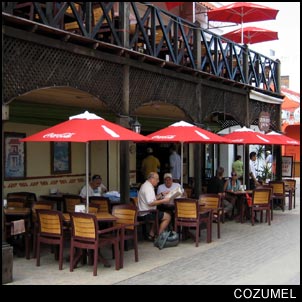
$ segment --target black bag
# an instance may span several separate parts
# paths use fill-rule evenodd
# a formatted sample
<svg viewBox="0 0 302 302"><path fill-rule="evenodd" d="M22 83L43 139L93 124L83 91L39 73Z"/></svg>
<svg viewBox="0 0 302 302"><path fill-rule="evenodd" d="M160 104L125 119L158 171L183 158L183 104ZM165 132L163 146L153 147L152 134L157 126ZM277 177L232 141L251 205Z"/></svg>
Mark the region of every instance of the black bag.
<svg viewBox="0 0 302 302"><path fill-rule="evenodd" d="M159 247L157 248L162 249L168 247L173 247L178 245L179 241L179 234L174 231L165 231L161 233L155 241L154 244L154 246Z"/></svg>

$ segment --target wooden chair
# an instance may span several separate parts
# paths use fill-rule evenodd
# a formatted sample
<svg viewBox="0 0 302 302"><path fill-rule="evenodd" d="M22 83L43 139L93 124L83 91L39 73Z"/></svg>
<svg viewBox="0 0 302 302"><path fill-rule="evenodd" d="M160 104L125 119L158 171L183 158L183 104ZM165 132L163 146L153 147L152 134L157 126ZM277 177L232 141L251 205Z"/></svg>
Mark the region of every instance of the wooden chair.
<svg viewBox="0 0 302 302"><path fill-rule="evenodd" d="M29 192L12 192L7 194L7 198L8 202L13 199L15 200L17 199L24 200L25 202L25 207L27 207L31 208L33 203L37 201L37 198L35 193Z"/></svg>
<svg viewBox="0 0 302 302"><path fill-rule="evenodd" d="M211 194L209 193L205 194L201 194L199 198L199 203L203 209L212 209L212 223L215 222L217 223L217 237L219 240L220 236L220 225L223 220L224 214L223 208L221 205L221 198L219 194Z"/></svg>
<svg viewBox="0 0 302 302"><path fill-rule="evenodd" d="M69 194L65 194L63 195L64 203L64 213L71 213L75 211L75 205L77 205L82 203L82 199L80 195Z"/></svg>
<svg viewBox="0 0 302 302"><path fill-rule="evenodd" d="M285 197L288 197L289 199L289 210L293 209L292 208L292 205L295 209L296 192L296 180L294 179L283 179L284 183L285 183L285 187L287 187L292 191L285 191Z"/></svg>
<svg viewBox="0 0 302 302"><path fill-rule="evenodd" d="M49 245L54 245L59 247L59 256L56 248L55 253L55 259L59 259L59 270L62 270L63 264L63 251L64 243L63 220L63 216L61 212L54 210L37 209L36 211L38 219L37 247L37 256L36 265L40 267L40 247L42 242Z"/></svg>
<svg viewBox="0 0 302 302"><path fill-rule="evenodd" d="M199 201L196 199L182 198L178 198L174 200L175 206L175 222L174 226L176 232L178 229L178 227L182 227L195 228L196 233L195 234L195 246L198 247L199 243L200 228L202 223L206 223L207 233L207 242L210 243L211 241L211 233L212 227L211 229L212 217L212 209L206 209L201 211L200 208Z"/></svg>
<svg viewBox="0 0 302 302"><path fill-rule="evenodd" d="M142 226L142 231L144 236L145 235L147 234L146 227L146 225L153 225L155 222L155 236L158 232L159 228L158 214L158 210L157 209L153 209L142 211L141 212L138 208L138 198L136 197L132 197L134 198L130 198L130 201L136 206L137 210L137 218L138 224ZM153 213L155 217L154 221L153 219L147 220L142 217L143 215L147 214L151 214Z"/></svg>
<svg viewBox="0 0 302 302"><path fill-rule="evenodd" d="M253 190L252 199L252 204L250 208L251 210L251 222L253 226L255 221L256 212L261 211L261 215L260 222L264 221L263 220L263 210L266 210L266 223L267 221L269 226L271 223L271 212L270 214L271 208L271 192L272 192L271 188L257 188Z"/></svg>
<svg viewBox="0 0 302 302"><path fill-rule="evenodd" d="M274 201L278 201L280 202L280 206L283 212L285 208L285 183L282 181L270 181L269 184L273 189L272 195L273 203Z"/></svg>
<svg viewBox="0 0 302 302"><path fill-rule="evenodd" d="M71 237L70 254L70 272L72 272L81 258L83 257L83 250L89 249L94 251L94 261L93 276L97 276L98 255L98 251L101 246L108 245L114 245L115 260L115 266L118 271L120 267L120 254L119 250L120 240L120 227L111 227L103 230L99 230L98 223L96 215L92 214L82 213L74 213L76 212L70 214L71 220L71 229L72 233ZM80 249L78 254L75 256L75 248Z"/></svg>
<svg viewBox="0 0 302 302"><path fill-rule="evenodd" d="M100 196L90 196L89 199L89 203L97 204L99 207L99 212L103 212L110 213L110 199L108 197Z"/></svg>
<svg viewBox="0 0 302 302"><path fill-rule="evenodd" d="M128 240L133 240L134 250L135 262L139 262L138 255L138 244L137 225L138 227L137 218L137 209L134 205L128 204L124 204L122 205L117 205L113 207L112 212L113 216L117 217L117 221L115 223L116 226L122 227L121 246L120 252L121 254L120 263L120 267L123 268L124 252L124 243Z"/></svg>
<svg viewBox="0 0 302 302"><path fill-rule="evenodd" d="M18 208L25 208L27 204L27 202L24 198L16 197L9 197L7 200L7 207Z"/></svg>
<svg viewBox="0 0 302 302"><path fill-rule="evenodd" d="M31 223L31 232L33 239L33 257L36 258L36 253L37 237L38 229L39 231L38 219L37 215L36 210L39 209L53 210L53 206L54 206L53 202L49 201L36 201L38 202L34 203L31 210L32 210Z"/></svg>

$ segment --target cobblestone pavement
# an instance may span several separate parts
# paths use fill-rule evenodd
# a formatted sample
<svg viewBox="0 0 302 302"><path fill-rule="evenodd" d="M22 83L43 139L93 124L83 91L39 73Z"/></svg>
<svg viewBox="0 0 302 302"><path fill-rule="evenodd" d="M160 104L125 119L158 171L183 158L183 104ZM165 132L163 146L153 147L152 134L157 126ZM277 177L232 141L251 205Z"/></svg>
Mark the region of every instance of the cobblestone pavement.
<svg viewBox="0 0 302 302"><path fill-rule="evenodd" d="M69 269L69 263L64 261L62 272L58 270L58 264L46 248L41 258L41 267L36 267L35 259L27 259L14 257L13 270L13 280L12 285L25 284L111 284L133 285L142 284L167 284L171 285L186 284L211 285L215 284L226 285L300 285L300 179L297 177L297 185L296 208L290 211L275 210L271 227L266 223L257 223L252 227L249 221L242 224L227 220L221 227L221 239L217 239L215 225L213 229L213 243L207 244L205 239L206 233L202 231L199 247L196 248L192 240L183 241L176 247L159 250L149 242L139 242L139 262L134 262L134 254L133 249L125 252L124 268L118 271L114 270L114 261L110 260L112 265L109 269L99 264L98 269L98 276L92 277L92 266L80 266L71 273ZM111 251L105 251L105 256L110 259ZM64 260L69 253L66 248Z"/></svg>

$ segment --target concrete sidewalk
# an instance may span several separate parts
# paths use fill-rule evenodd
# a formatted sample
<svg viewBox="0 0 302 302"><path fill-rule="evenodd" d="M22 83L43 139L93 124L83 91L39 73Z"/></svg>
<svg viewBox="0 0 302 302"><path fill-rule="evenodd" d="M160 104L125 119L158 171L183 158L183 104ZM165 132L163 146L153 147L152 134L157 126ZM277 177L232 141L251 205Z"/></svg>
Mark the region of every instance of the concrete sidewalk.
<svg viewBox="0 0 302 302"><path fill-rule="evenodd" d="M58 264L46 249L41 258L41 266L36 268L36 259L27 259L14 257L13 270L13 282L8 284L16 285L21 284L43 284L47 285L54 284L81 284L85 285L102 284L123 284L127 285L150 284L167 284L171 285L182 284L195 284L204 285L208 284L233 285L300 285L300 178L297 178L297 185L296 208L290 211L286 207L286 211L275 210L271 227L266 223L257 223L253 227L249 221L243 224L237 223L233 221L222 224L221 231L221 239L217 239L216 227L213 228L213 242L207 245L205 230L202 231L199 247L196 248L192 240L183 241L176 247L160 250L156 248L149 242L139 242L139 262L135 263L133 250L125 252L124 268L118 271L114 270L114 262L110 259L112 266L108 269L99 264L98 269L98 276L93 277L92 273L93 267L84 265L69 273L69 263L64 262L62 271L58 271ZM108 250L104 254L109 260L112 252ZM68 249L65 252L65 258L69 253Z"/></svg>

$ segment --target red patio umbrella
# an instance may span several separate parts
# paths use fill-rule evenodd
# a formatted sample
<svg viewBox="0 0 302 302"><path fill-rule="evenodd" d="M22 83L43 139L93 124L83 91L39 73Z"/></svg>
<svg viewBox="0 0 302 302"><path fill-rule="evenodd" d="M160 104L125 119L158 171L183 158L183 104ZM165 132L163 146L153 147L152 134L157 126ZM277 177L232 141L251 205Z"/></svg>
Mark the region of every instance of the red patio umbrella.
<svg viewBox="0 0 302 302"><path fill-rule="evenodd" d="M245 145L249 144L260 145L272 145L275 141L268 136L264 134L255 131L251 129L246 127L242 127L242 128L234 130L233 132L224 136L226 138L230 140L232 144L241 144ZM243 157L243 162L245 162L244 155ZM244 179L243 177L243 183L244 181L245 177ZM242 154L245 155L245 152Z"/></svg>
<svg viewBox="0 0 302 302"><path fill-rule="evenodd" d="M134 132L117 124L107 121L100 117L85 110L85 113L70 117L69 120L61 123L20 140L26 142L48 142L52 141L59 142L86 142L86 189L87 187L86 196L86 209L88 212L89 200L88 196L89 176L88 168L89 158L88 145L90 141L106 140L117 141L148 141L149 139L144 136Z"/></svg>
<svg viewBox="0 0 302 302"><path fill-rule="evenodd" d="M270 136L270 138L274 140L274 144L281 145L291 145L298 146L300 145L300 141L294 139L283 134L278 133L274 131L272 131L270 132L265 135Z"/></svg>
<svg viewBox="0 0 302 302"><path fill-rule="evenodd" d="M234 22L235 23L241 24L241 30L243 27L243 23L263 21L276 19L277 13L278 15L278 10L265 6L253 3L245 2L236 2L231 4L230 4L208 11L208 20L211 21ZM243 30L241 33L241 43L244 43L243 36Z"/></svg>
<svg viewBox="0 0 302 302"><path fill-rule="evenodd" d="M278 33L275 31L268 30L263 28L253 27L246 27L241 30L241 29L234 30L223 35L221 37L226 38L233 41L237 43L241 43L241 36L243 30L243 37L243 38L246 44L252 44L256 43L269 41L274 40L278 40Z"/></svg>
<svg viewBox="0 0 302 302"><path fill-rule="evenodd" d="M237 129L231 133L223 136L226 138L233 144L247 144L266 145L270 145L274 144L275 140L266 135L255 131L251 129L246 127L241 127L243 128Z"/></svg>
<svg viewBox="0 0 302 302"><path fill-rule="evenodd" d="M191 124L184 121L180 121L173 124L167 127L146 136L152 141L159 142L181 142L181 164L183 161L183 142L200 143L231 143L227 138L223 137L201 128ZM181 165L181 188L183 185L183 165Z"/></svg>

